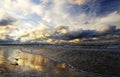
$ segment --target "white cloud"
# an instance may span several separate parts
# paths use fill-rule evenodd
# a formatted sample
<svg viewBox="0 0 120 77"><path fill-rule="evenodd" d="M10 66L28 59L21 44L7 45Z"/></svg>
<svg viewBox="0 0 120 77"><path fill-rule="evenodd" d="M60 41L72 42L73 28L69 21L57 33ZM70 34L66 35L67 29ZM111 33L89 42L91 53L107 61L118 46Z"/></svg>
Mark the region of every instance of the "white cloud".
<svg viewBox="0 0 120 77"><path fill-rule="evenodd" d="M45 31L47 28L46 35L50 33L54 32L54 29L58 26L67 26L71 29L69 30L74 30L82 28L83 29L88 29L103 30L110 25L115 25L120 28L120 14L119 14L116 12L114 12L106 16L102 17L98 17L94 12L89 14L84 13L76 14L78 15L70 14L69 10L70 10L72 5L76 5L77 4L79 6L89 1L93 1L91 0L56 0L50 0L53 1L51 5L52 5L52 7L48 9L45 8L49 6L45 3L47 3L50 1L48 0L40 0L43 2L39 4L35 4L30 1L32 0L14 0L16 1L10 0L2 0L4 1L0 1L0 18L3 18L8 15L15 17L19 22L16 24L17 29L12 30L12 33L11 31L10 36L15 36L13 37L18 38L23 37L28 40L30 38L38 38L38 36L34 37L34 32L36 36L37 35L41 34L42 36L42 32L44 35L45 33L41 31ZM37 23L33 21L29 20L30 19L26 17L34 13L38 14L41 18L42 20L39 21L39 23ZM54 25L49 27L46 23L46 22L50 25ZM28 21L24 20L27 19L28 19ZM92 4L91 7L93 7ZM29 34L28 37L27 34L28 34ZM75 7L74 9L76 9ZM79 10L81 10L80 8Z"/></svg>

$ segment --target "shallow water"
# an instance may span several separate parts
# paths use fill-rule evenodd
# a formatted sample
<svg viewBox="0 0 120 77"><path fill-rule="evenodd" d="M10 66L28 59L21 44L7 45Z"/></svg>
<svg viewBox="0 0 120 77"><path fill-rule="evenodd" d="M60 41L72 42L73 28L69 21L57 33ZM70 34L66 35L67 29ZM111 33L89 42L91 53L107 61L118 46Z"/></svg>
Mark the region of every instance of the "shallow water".
<svg viewBox="0 0 120 77"><path fill-rule="evenodd" d="M74 69L73 69L67 65L67 64L54 61L51 60L47 58L40 55L37 55L29 53L22 52L22 50L18 48L8 47L0 47L0 77L99 77L97 76L96 76L89 74L81 72L79 72Z"/></svg>

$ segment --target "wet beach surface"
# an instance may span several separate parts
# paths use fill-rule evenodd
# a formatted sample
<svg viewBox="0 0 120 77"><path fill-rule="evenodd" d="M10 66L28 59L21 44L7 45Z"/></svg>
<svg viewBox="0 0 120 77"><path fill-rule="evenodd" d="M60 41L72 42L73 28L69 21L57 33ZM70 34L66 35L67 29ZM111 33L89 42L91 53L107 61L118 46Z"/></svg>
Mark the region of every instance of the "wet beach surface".
<svg viewBox="0 0 120 77"><path fill-rule="evenodd" d="M98 76L91 74L83 72L80 72L70 67L70 66L63 62L60 62L54 61L46 57L43 57L43 56L31 53L27 53L22 51L21 48L25 49L22 47L0 47L0 77L81 77L79 76L84 77L100 77L102 76Z"/></svg>
<svg viewBox="0 0 120 77"><path fill-rule="evenodd" d="M27 52L35 54L39 54L47 57L52 60L59 62L63 62L67 64L71 67L77 70L77 71L88 72L93 74L102 76L107 77L120 77L120 71L119 73L120 69L120 45L119 43L115 44L111 43L112 44L108 43L110 45L101 44L103 45L97 45L91 46L93 45L87 45L87 47L83 46L83 47L76 45L48 45L36 47L37 46L31 46L34 48L30 49L32 48L28 46L23 47L25 48L20 48L24 51L22 52ZM34 49L34 53L33 51Z"/></svg>

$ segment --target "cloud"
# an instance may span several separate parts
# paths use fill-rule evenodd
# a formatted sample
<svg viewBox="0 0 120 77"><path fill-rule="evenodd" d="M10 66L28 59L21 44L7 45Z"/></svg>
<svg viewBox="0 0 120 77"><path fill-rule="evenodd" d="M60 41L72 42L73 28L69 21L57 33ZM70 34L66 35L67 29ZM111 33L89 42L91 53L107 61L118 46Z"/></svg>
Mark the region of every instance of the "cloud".
<svg viewBox="0 0 120 77"><path fill-rule="evenodd" d="M108 25L110 26L100 33L104 36L106 36L110 35L112 37L114 35L119 36L120 38L120 29L118 28L114 25Z"/></svg>
<svg viewBox="0 0 120 77"><path fill-rule="evenodd" d="M62 39L62 36L64 40L79 38L87 38L100 37L102 36L102 32L106 32L106 31L109 27L109 25L116 25L116 29L115 30L118 28L120 28L120 9L119 5L120 1L116 0L99 0L101 1L95 0L60 0L62 1L56 0L12 0L3 0L5 1L0 1L0 13L1 11L0 18L1 18L0 25L3 26L15 25L15 28L17 29L12 29L11 32L8 33L7 31L2 32L2 35L5 34L9 35L11 39L19 39L24 40L39 39L53 37L56 39ZM19 22L17 25L13 23L15 23L16 20ZM6 15L8 15L14 18L12 18L10 18ZM87 36L82 36L85 35Z"/></svg>
<svg viewBox="0 0 120 77"><path fill-rule="evenodd" d="M54 37L54 35L49 38L64 40L69 40L78 39L89 38L98 37L100 35L97 31L93 30L79 30L75 31L71 31L65 34L56 34Z"/></svg>
<svg viewBox="0 0 120 77"><path fill-rule="evenodd" d="M58 26L55 28L55 32L53 33L58 34L64 34L69 32L69 27L67 26Z"/></svg>
<svg viewBox="0 0 120 77"><path fill-rule="evenodd" d="M55 1L52 9L48 10L43 17L43 21L44 20L55 25L52 27L55 27L59 25L61 25L70 26L68 27L72 30L83 28L81 29L90 29L99 30L103 29L109 25L116 25L118 28L120 23L119 21L120 19L120 14L118 13L118 9L115 10L108 13L104 15L104 14L101 13L103 12L99 13L104 16L99 16L97 13L100 8L102 8L102 5L100 1L95 1L97 0L92 1L90 0L91 2L84 3L81 5L72 4L68 4L68 2L66 1L62 1L60 2L56 0L53 1ZM109 8L106 8L106 12L108 11L107 9ZM112 19L115 17L117 19ZM112 8L112 6L108 7L111 8ZM117 7L119 6L117 5L116 5ZM106 0L102 1L103 2Z"/></svg>
<svg viewBox="0 0 120 77"><path fill-rule="evenodd" d="M17 28L16 27L12 25L8 25L10 26L0 26L0 39L7 39L11 33L13 31Z"/></svg>
<svg viewBox="0 0 120 77"><path fill-rule="evenodd" d="M89 0L68 0L71 4L75 4L79 5L86 4L84 3L91 1Z"/></svg>
<svg viewBox="0 0 120 77"><path fill-rule="evenodd" d="M52 33L53 35L53 31L49 28L51 27L46 26L46 25L41 23L38 25L37 25L34 23L23 23L21 27L21 24L18 29L17 27L16 30L11 33L10 36L15 40L20 39L21 42L35 39L40 38L46 37L51 35Z"/></svg>
<svg viewBox="0 0 120 77"><path fill-rule="evenodd" d="M12 39L3 39L5 40L0 39L0 44L10 44L14 42Z"/></svg>
<svg viewBox="0 0 120 77"><path fill-rule="evenodd" d="M97 12L97 15L103 16L111 13L116 11L120 11L120 7L119 4L120 6L120 1L118 0L104 0L98 1L96 0L97 3L99 3L99 7L100 6Z"/></svg>
<svg viewBox="0 0 120 77"><path fill-rule="evenodd" d="M109 25L107 29L106 27L106 31L105 29L103 33L103 31L89 30L81 30L83 29L75 31L71 31L67 33L63 34L64 33L60 34L58 32L58 34L50 36L49 38L48 36L48 40L50 37L50 39L63 40L71 40L78 39L82 40L86 39L87 40L91 39L96 38L104 40L109 37L109 39L113 38L112 39L117 37L117 40L120 36L120 29L116 28L116 26L112 25L110 25L110 27Z"/></svg>
<svg viewBox="0 0 120 77"><path fill-rule="evenodd" d="M12 16L10 15L2 9L0 9L0 39L5 40L9 38L10 40L9 35L10 33L16 29L18 22L18 20Z"/></svg>
<svg viewBox="0 0 120 77"><path fill-rule="evenodd" d="M116 11L120 11L120 6L119 8L120 2L119 0L99 0L101 1L97 0L71 0L73 2L79 2L80 1L81 3L81 5L76 5L78 4L69 5L72 7L69 8L69 12L73 14L77 14L77 15L81 13L84 13L89 14L94 13L98 16L104 16L111 13Z"/></svg>
<svg viewBox="0 0 120 77"><path fill-rule="evenodd" d="M8 18L1 19L0 22L0 26L4 26L11 25L16 21L15 19L11 17L6 17Z"/></svg>

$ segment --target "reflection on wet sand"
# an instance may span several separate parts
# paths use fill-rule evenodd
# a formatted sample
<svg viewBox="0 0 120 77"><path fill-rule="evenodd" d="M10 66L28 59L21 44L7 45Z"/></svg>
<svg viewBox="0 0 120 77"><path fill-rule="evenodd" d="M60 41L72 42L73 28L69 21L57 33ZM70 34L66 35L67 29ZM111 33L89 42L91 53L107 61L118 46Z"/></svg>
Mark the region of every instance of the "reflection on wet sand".
<svg viewBox="0 0 120 77"><path fill-rule="evenodd" d="M7 47L0 47L0 77L97 77L99 76L95 76L79 72L76 71L71 68L64 63L59 63L51 60L42 56L33 54L27 53L22 52L20 49L16 49Z"/></svg>

